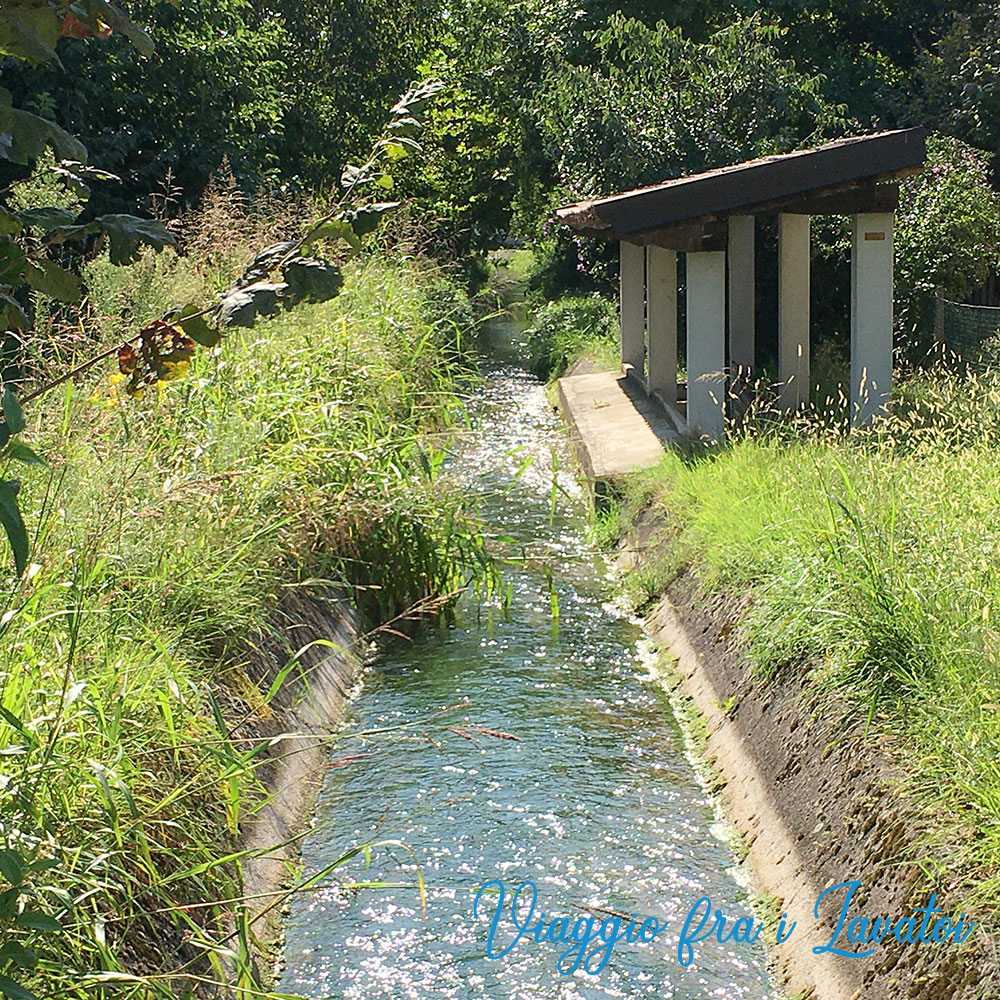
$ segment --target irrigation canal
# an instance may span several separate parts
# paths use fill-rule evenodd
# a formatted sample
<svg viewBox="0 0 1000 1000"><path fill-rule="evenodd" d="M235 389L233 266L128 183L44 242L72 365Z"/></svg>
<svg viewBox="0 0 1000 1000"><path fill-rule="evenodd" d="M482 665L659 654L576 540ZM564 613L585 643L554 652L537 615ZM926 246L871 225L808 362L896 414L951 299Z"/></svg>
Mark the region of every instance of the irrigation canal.
<svg viewBox="0 0 1000 1000"><path fill-rule="evenodd" d="M305 875L321 870L359 842L398 838L414 848L427 886L426 916L422 916L413 859L400 849L376 850L369 866L358 856L316 890L296 896L288 922L282 992L350 1000L438 998L627 998L759 1000L772 997L762 945L703 943L687 969L676 961L677 930L696 899L707 894L726 914L750 914L731 850L718 836L712 804L696 777L670 703L643 648L642 628L614 606L614 588L600 555L586 540L586 500L571 475L566 437L538 381L504 357L496 329L472 411L474 431L458 442L449 469L481 497L490 530L531 557L513 572L508 615L469 600L459 605L454 623L388 649L370 668L344 727L355 732L425 719L443 707L465 703L448 717L415 730L342 744L339 753L371 753L367 760L328 769L315 828L304 844ZM500 961L485 958L492 904L482 903L478 922L472 914L476 890L490 879L503 879L511 889L529 879L538 886L538 910L576 920L587 905L669 922L670 928L650 944L620 942L601 974L559 976L555 962L567 946L527 939ZM511 741L474 731L475 726L516 735ZM474 742L446 729L449 724L474 736ZM558 600L558 622L553 621L552 592ZM389 884L342 888L349 882Z"/></svg>

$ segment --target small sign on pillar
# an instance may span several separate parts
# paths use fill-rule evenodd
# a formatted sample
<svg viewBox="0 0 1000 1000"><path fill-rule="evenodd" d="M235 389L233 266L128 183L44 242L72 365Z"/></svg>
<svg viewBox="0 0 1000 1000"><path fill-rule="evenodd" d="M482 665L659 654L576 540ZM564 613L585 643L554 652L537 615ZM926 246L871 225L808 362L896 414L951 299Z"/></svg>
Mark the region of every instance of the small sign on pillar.
<svg viewBox="0 0 1000 1000"><path fill-rule="evenodd" d="M893 319L893 213L856 214L852 219L851 297L851 419L856 426L868 426L877 415L888 413L892 385Z"/></svg>

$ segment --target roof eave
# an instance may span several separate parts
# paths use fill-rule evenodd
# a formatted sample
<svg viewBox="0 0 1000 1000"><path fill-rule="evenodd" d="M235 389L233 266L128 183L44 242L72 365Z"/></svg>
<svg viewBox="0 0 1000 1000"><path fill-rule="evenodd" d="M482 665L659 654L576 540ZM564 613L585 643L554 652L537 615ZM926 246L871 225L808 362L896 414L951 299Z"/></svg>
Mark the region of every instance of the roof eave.
<svg viewBox="0 0 1000 1000"><path fill-rule="evenodd" d="M771 210L784 199L841 190L862 184L874 185L921 171L925 157L925 129L913 128L836 141L819 147L742 163L599 199L586 200L556 209L556 217L570 228L609 239L619 239L654 228L695 220L721 219L734 214L753 214Z"/></svg>

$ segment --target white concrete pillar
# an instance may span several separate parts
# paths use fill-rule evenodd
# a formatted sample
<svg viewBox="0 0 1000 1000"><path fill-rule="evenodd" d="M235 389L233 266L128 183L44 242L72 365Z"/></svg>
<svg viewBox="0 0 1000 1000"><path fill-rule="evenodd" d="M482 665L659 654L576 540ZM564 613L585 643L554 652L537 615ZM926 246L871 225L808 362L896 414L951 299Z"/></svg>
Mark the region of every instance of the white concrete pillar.
<svg viewBox="0 0 1000 1000"><path fill-rule="evenodd" d="M755 259L754 226L755 220L753 216L731 216L728 221L729 359L731 373L740 371L744 374L754 367L755 347Z"/></svg>
<svg viewBox="0 0 1000 1000"><path fill-rule="evenodd" d="M856 214L852 219L851 296L851 414L853 424L861 426L869 424L875 415L887 413L892 385L893 314L893 213Z"/></svg>
<svg viewBox="0 0 1000 1000"><path fill-rule="evenodd" d="M722 441L724 434L725 379L726 283L726 254L719 250L687 253L687 301L687 421L690 432L697 437L705 437L715 442Z"/></svg>
<svg viewBox="0 0 1000 1000"><path fill-rule="evenodd" d="M645 248L621 240L620 245L620 314L622 367L628 370L629 365L637 376L644 377L645 345Z"/></svg>
<svg viewBox="0 0 1000 1000"><path fill-rule="evenodd" d="M677 362L677 258L676 251L650 245L647 249L647 315L648 343L647 370L649 391L656 394L662 401L671 405L676 404Z"/></svg>
<svg viewBox="0 0 1000 1000"><path fill-rule="evenodd" d="M780 405L783 409L795 409L809 401L810 354L810 216L781 213L779 217L779 380L781 384Z"/></svg>

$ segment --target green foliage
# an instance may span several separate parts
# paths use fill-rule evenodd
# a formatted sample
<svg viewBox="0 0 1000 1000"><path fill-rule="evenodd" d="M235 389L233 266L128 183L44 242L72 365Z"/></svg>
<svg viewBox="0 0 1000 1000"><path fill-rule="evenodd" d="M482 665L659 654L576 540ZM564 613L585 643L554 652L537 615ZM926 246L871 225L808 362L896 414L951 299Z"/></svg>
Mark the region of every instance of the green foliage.
<svg viewBox="0 0 1000 1000"><path fill-rule="evenodd" d="M969 12L956 11L949 26L923 55L920 77L924 92L916 105L928 123L979 148L1000 155L1000 8L995 4L978 4Z"/></svg>
<svg viewBox="0 0 1000 1000"><path fill-rule="evenodd" d="M371 260L348 263L343 294L327 302L307 305L228 336L225 351L196 354L188 380L152 390L149 404L138 408L121 396L122 376L91 375L45 397L25 415L34 438L61 461L58 477L43 467L26 467L21 489L28 535L36 540L26 574L10 581L0 628L0 898L21 860L25 874L16 894L20 920L0 914L0 974L41 996L89 997L99 981L121 998L167 1000L191 988L194 976L220 983L234 964L248 990L262 988L237 954L244 943L231 938L223 900L241 898L239 834L264 796L257 779L263 744L234 722L267 718L269 690L256 690L240 670L250 637L268 633L271 615L283 595L341 587L378 622L490 573L484 546L460 496L437 477L443 453L426 439L427 430L445 431L459 411L454 380L470 373L456 364L449 301L469 309L460 292L431 265ZM94 325L113 332L121 315L156 316L192 287L188 262L169 253L120 268L103 256L87 265ZM239 272L241 247L235 247L229 267Z"/></svg>
<svg viewBox="0 0 1000 1000"><path fill-rule="evenodd" d="M663 21L655 27L615 15L604 30L593 35L595 58L588 64L556 63L547 70L536 102L538 135L553 161L557 181L549 204L656 183L668 178L791 149L844 131L843 111L822 97L820 77L801 72L792 60L779 58L775 46L783 31L756 16L738 20L699 43ZM615 266L607 247L597 241L571 241L568 234L558 230L550 267L559 268L563 260L602 282L609 282Z"/></svg>
<svg viewBox="0 0 1000 1000"><path fill-rule="evenodd" d="M389 120L361 166L347 165L342 176L343 195L302 237L273 245L257 253L231 288L223 291L214 305L200 308L195 302L176 307L126 336L117 353L120 373L128 377L126 392L139 398L149 386L183 377L197 345L215 347L223 329L230 327L253 327L258 317L268 317L302 302L322 302L338 296L342 283L341 268L327 260L300 253L319 241L331 248L344 241L356 253L364 237L378 230L384 215L399 207L400 203L363 200L348 204L346 199L366 189L384 191L394 185L388 166L423 150L413 136L420 132L422 112L442 88L438 81L427 81L407 91L391 109ZM134 261L144 245L159 251L175 241L162 223L119 214L103 215L82 224L74 221L79 200L71 197L68 204L29 206L20 212L1 212L8 234L0 237L0 320L23 332L30 323L27 312L14 296L28 288L62 302L76 302L82 291L82 281L56 263L41 256L38 248L51 248L97 236L107 244L111 265L123 265ZM27 543L17 506L16 490L4 483L0 492L0 523L7 533L19 574L27 563ZM12 427L7 416L3 445L24 427ZM0 452L0 458L24 456L23 445L16 445L21 451ZM13 239L27 229L29 239L21 245ZM36 388L31 398L44 394L51 386ZM281 281L269 280L276 270L281 272ZM55 168L66 174L63 160ZM44 191L47 185L42 182L34 185Z"/></svg>
<svg viewBox="0 0 1000 1000"><path fill-rule="evenodd" d="M629 484L631 519L652 504L666 525L648 574L662 584L684 568L693 572L707 591L749 596L740 626L760 676L800 677L819 700L833 686L859 722L893 734L909 763L906 789L930 808L941 843L909 846L908 861L961 882L970 905L1000 907L1000 886L995 865L1000 839L1000 777L994 765L1000 748L1000 664L995 619L1000 600L1000 574L993 556L1000 524L1000 382L996 373L974 380L938 371L917 375L899 388L893 416L867 434L817 426L739 435L724 453L693 460L671 453L659 468Z"/></svg>
<svg viewBox="0 0 1000 1000"><path fill-rule="evenodd" d="M438 7L415 0L308 0L276 4L284 30L281 57L285 66L283 82L288 96L281 124L280 163L281 177L291 181L303 181L318 185L340 177L343 165L364 154L372 135L380 126L386 105L411 79L440 74L423 64L445 22Z"/></svg>
<svg viewBox="0 0 1000 1000"><path fill-rule="evenodd" d="M618 358L618 320L615 305L601 296L594 295L589 297L567 298L548 303L537 312L534 324L525 332L529 367L538 376L546 379L562 375L570 364L583 355L590 355L601 367L616 367Z"/></svg>
<svg viewBox="0 0 1000 1000"><path fill-rule="evenodd" d="M286 71L282 49L285 36L280 17L245 0L156 2L144 0L129 5L132 20L145 25L156 40L155 53L148 41L136 47L132 35L116 32L107 38L65 39L57 46L59 61L50 60L32 69L0 69L0 81L13 92L18 103L36 110L82 140L97 163L122 178L122 184L95 193L97 211L145 214L151 206L147 195L163 182L168 166L182 189L197 193L226 156L241 176L267 175L276 169L282 115L292 95L282 86Z"/></svg>
<svg viewBox="0 0 1000 1000"><path fill-rule="evenodd" d="M432 197L434 215L456 233L460 247L497 245L511 226L520 235L535 236L549 209L560 200L622 189L750 156L789 149L807 138L844 128L839 111L820 95L820 77L800 72L790 59L779 59L775 47L782 31L757 17L739 19L702 42L663 21L656 26L596 4L522 4L467 6L456 16L432 66L452 84L427 124L442 152L433 156L412 190ZM652 13L635 4L636 14L652 21Z"/></svg>
<svg viewBox="0 0 1000 1000"><path fill-rule="evenodd" d="M821 99L819 77L802 74L791 60L778 59L774 44L782 30L755 17L737 20L702 44L663 22L654 28L616 15L594 39L598 60L591 66L556 65L547 75L539 99L539 125L543 141L556 152L559 170L568 190L589 194L654 183L667 178L794 148L798 144L844 128L840 114Z"/></svg>
<svg viewBox="0 0 1000 1000"><path fill-rule="evenodd" d="M990 270L1000 267L1000 194L990 185L985 156L956 139L931 135L928 145L928 159L924 172L903 182L896 226L897 262L895 275L898 319L904 333L927 346L932 330L934 293L938 291L947 298L959 300L988 277Z"/></svg>
<svg viewBox="0 0 1000 1000"><path fill-rule="evenodd" d="M33 294L72 304L83 292L79 279L49 255L63 244L96 236L108 241L113 262L123 264L133 260L143 244L160 248L173 243L173 237L161 223L121 214L105 215L80 223L78 217L83 199L90 193L84 178L108 176L86 167L87 152L83 145L53 122L13 106L11 92L0 87L0 157L23 167L37 164L42 174L54 173L69 190L48 204L36 204L24 196L28 190L51 191L52 184L43 179L10 187L0 197L0 323L5 331L16 331L22 341L32 324L29 302ZM106 0L86 0L79 4L51 3L9 4L0 17L0 50L18 60L34 63L51 62L62 65L53 47L62 33L81 38L118 31L138 49L148 54L153 48L148 37ZM18 573L25 568L28 546L17 505L17 488L4 480L0 494L0 519L12 548ZM4 421L0 435L0 460L24 457L25 447L12 439L24 428L18 411L16 427L11 414L17 405L13 387L4 387Z"/></svg>
<svg viewBox="0 0 1000 1000"><path fill-rule="evenodd" d="M920 123L913 107L914 79L920 55L936 40L953 13L976 6L974 0L945 3L940 0L918 0L904 5L887 0L771 0L738 0L735 8L745 14L759 13L785 29L777 43L782 58L793 59L804 72L822 74L822 90L826 100L847 105L849 116L866 131L873 127L891 127Z"/></svg>
<svg viewBox="0 0 1000 1000"><path fill-rule="evenodd" d="M132 47L121 37L91 38L82 46L65 39L56 47L60 59L29 69L0 68L0 83L10 88L18 103L51 119L84 142L95 161L122 177L122 184L95 193L98 211L145 214L153 207L149 197L170 173L184 203L195 201L213 173L227 160L245 191L279 185L325 185L339 178L343 164L364 153L381 121L386 104L412 80L440 25L436 9L410 0L339 0L335 3L283 2L261 5L248 0L174 0L140 0L129 5L133 26L141 23L156 40L156 52Z"/></svg>
<svg viewBox="0 0 1000 1000"><path fill-rule="evenodd" d="M0 967L6 974L0 974L0 995L12 1000L37 1000L36 994L17 980L31 973L38 963L37 947L43 934L61 934L64 929L60 923L37 906L46 904L48 873L53 866L50 860L14 841L8 834L8 847L0 848L0 884L6 882L6 887L0 894L0 934L5 942L0 947ZM31 740L31 735L21 728L22 733Z"/></svg>

